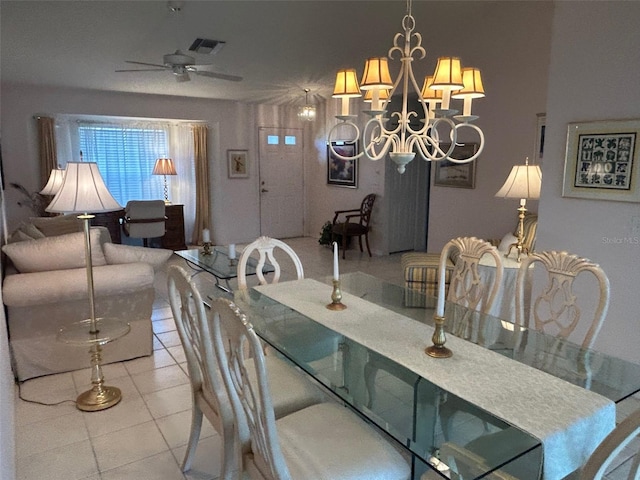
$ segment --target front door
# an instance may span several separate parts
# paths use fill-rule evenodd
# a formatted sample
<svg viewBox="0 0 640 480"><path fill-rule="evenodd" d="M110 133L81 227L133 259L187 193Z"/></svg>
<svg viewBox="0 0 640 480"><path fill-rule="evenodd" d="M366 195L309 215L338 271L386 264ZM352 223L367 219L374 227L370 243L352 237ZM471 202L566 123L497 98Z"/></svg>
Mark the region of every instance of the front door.
<svg viewBox="0 0 640 480"><path fill-rule="evenodd" d="M303 158L302 129L294 129L259 127L260 181L260 202L261 234L274 238L286 238L303 236L304 209L303 186Z"/></svg>

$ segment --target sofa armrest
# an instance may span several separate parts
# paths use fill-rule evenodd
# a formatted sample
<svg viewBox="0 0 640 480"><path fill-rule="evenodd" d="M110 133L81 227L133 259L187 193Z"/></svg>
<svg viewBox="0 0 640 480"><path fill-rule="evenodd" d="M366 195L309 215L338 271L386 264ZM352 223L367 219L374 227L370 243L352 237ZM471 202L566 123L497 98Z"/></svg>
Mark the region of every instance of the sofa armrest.
<svg viewBox="0 0 640 480"><path fill-rule="evenodd" d="M150 248L144 247L107 243L103 245L103 250L108 265L127 264L134 262L142 262L150 264L155 271L161 270L173 253L172 250L157 248Z"/></svg>
<svg viewBox="0 0 640 480"><path fill-rule="evenodd" d="M7 275L3 284L3 302L10 307L21 307L34 305L53 304L66 301L82 299L88 299L88 288L85 268ZM125 265L111 265L97 266L93 268L95 298L122 295L153 288L154 274L152 266L147 263L138 262Z"/></svg>

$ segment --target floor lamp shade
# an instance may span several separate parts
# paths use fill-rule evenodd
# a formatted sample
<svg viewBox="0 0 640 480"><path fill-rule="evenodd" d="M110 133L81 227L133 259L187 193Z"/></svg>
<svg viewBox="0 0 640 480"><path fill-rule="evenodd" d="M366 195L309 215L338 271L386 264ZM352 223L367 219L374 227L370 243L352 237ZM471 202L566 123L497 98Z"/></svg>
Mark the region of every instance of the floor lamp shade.
<svg viewBox="0 0 640 480"><path fill-rule="evenodd" d="M111 195L100 174L97 163L89 162L68 162L64 180L60 189L45 211L56 213L94 213L114 211L122 209L121 205Z"/></svg>
<svg viewBox="0 0 640 480"><path fill-rule="evenodd" d="M52 169L50 175L49 179L44 187L39 193L42 195L55 195L60 189L64 180L65 173L63 169Z"/></svg>

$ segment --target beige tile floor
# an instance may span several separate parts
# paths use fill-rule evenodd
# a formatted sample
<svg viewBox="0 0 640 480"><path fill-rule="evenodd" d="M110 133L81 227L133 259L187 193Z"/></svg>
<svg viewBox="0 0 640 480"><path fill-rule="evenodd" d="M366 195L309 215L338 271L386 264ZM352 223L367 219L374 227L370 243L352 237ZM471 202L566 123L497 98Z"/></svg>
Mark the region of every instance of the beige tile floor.
<svg viewBox="0 0 640 480"><path fill-rule="evenodd" d="M73 399L89 387L89 369L30 380L20 385L23 398L48 403L63 402L54 406L45 406L16 399L16 436L17 480L116 480L123 479L186 480L206 480L218 478L220 467L219 463L220 437L205 419L193 467L188 473L182 473L179 467L185 451L190 426L191 402L185 359L164 290L159 288L153 312L154 352L152 356L104 366L106 383L119 387L123 393L123 400L117 405L103 412L85 413L74 408ZM370 258L356 250L347 251L347 259L340 261L341 272L363 271L395 283L403 283L399 254ZM286 240L300 256L308 278L324 278L332 272L332 254L330 249L320 246L315 238L297 238ZM209 276L205 274L197 276L203 290L215 291ZM622 480L626 461L606 478L612 480ZM620 413L621 418L640 404L637 399L631 399ZM291 278L292 264L283 267L283 279ZM400 388L394 388L394 394L398 394Z"/></svg>

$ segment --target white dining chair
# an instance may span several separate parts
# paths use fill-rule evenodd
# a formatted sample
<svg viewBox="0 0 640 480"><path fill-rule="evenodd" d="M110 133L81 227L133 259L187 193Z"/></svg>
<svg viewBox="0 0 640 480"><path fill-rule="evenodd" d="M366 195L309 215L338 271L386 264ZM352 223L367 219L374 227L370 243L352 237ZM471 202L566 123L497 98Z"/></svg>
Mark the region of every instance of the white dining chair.
<svg viewBox="0 0 640 480"><path fill-rule="evenodd" d="M262 285L269 283L262 270L267 261L273 266L275 270L273 274L271 283L276 283L280 280L281 274L281 267L274 254L274 249L280 249L290 258L294 265L298 279L304 278L304 272L302 264L298 256L292 248L283 241L265 236L261 236L253 242L246 246L239 259L237 268L238 278L238 288L242 290L247 290L247 278L246 271L248 259L255 250L259 255L256 273L259 283Z"/></svg>
<svg viewBox="0 0 640 480"><path fill-rule="evenodd" d="M632 442L636 442L635 448L632 448L629 453L624 455L627 459L627 465L619 467L622 472L627 471L625 478L621 474L614 477L621 480L624 478L627 480L640 480L640 409L634 412L621 422L601 443L591 455L583 467L580 472L580 480L603 480L610 467L619 459Z"/></svg>
<svg viewBox="0 0 640 480"><path fill-rule="evenodd" d="M234 447L235 443L234 416L225 388L220 376L218 363L211 347L213 343L204 303L196 285L191 281L189 273L181 266L173 265L168 269L168 285L169 299L173 315L186 357L192 395L192 418L188 445L181 467L184 472L189 470L195 454L201 429L203 414L222 437L222 479L232 478L233 472L240 468ZM268 381L274 393L274 403L275 415L279 418L295 411L325 400L324 394L310 382L305 379L278 357L268 356L265 362L268 373ZM256 375L253 366L248 366L248 375L252 377Z"/></svg>
<svg viewBox="0 0 640 480"><path fill-rule="evenodd" d="M568 338L576 329L583 318L582 313L574 287L575 279L582 274L593 274L598 284L597 304L581 343L584 348L592 348L602 325L608 309L610 293L610 286L607 276L600 266L587 259L562 251L546 251L533 253L523 259L516 281L516 323L526 328L532 325L534 329L555 335L561 338ZM532 281L527 275L530 265L539 265L544 267L547 274L545 286L535 287L535 277L533 285L527 283ZM529 309L525 299L526 289L534 291Z"/></svg>
<svg viewBox="0 0 640 480"><path fill-rule="evenodd" d="M236 305L226 299L219 298L212 307L216 314L212 319L216 354L232 404L239 435L241 452L250 477L255 480L407 480L411 470L402 456L377 432L347 408L336 403L323 403L314 405L277 420L274 414L272 390L266 379L265 359L260 342L252 326ZM257 371L257 378L250 378L246 373L250 365Z"/></svg>

